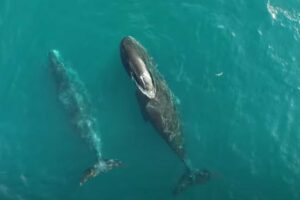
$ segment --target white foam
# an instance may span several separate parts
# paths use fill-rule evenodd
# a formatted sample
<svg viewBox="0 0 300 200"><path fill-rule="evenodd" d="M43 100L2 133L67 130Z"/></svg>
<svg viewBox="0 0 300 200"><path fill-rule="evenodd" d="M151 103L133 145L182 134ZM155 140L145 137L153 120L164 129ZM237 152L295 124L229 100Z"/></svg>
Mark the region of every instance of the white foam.
<svg viewBox="0 0 300 200"><path fill-rule="evenodd" d="M271 16L273 20L276 20L278 12L277 9L270 4L270 1L267 2L267 7L268 11Z"/></svg>
<svg viewBox="0 0 300 200"><path fill-rule="evenodd" d="M282 27L287 28L294 32L295 39L300 39L300 27L299 29L300 21L300 13L295 10L291 9L292 10L287 10L281 7L272 5L269 0L267 3L267 9L273 20L273 21L277 21Z"/></svg>
<svg viewBox="0 0 300 200"><path fill-rule="evenodd" d="M223 76L223 72L221 72L214 75L218 76L217 77Z"/></svg>

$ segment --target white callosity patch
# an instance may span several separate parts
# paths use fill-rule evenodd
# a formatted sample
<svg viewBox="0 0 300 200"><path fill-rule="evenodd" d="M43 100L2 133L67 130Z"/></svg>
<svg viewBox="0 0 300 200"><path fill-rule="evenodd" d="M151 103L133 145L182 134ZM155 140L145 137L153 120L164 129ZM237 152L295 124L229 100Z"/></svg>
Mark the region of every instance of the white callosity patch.
<svg viewBox="0 0 300 200"><path fill-rule="evenodd" d="M132 68L134 72L131 73L137 73L136 74L136 75L142 83L142 86L136 81L133 75L133 74L131 76L134 81L141 92L149 98L152 99L155 97L156 93L156 89L154 85L153 81L144 61L140 58L137 58L136 61L138 63L133 64L132 62L129 62L130 67Z"/></svg>
<svg viewBox="0 0 300 200"><path fill-rule="evenodd" d="M140 77L141 81L142 81L146 88L146 90L142 90L142 92L150 98L153 99L155 97L156 91L154 86L153 83L152 79L148 71L145 71ZM139 88L141 89L140 86Z"/></svg>

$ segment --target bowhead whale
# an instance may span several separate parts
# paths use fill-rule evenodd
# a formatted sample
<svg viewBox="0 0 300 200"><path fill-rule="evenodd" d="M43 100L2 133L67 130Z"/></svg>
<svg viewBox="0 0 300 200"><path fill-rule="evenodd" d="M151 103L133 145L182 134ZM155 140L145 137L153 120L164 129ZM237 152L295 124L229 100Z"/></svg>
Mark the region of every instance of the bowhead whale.
<svg viewBox="0 0 300 200"><path fill-rule="evenodd" d="M49 64L53 72L54 77L56 81L60 100L68 113L70 115L71 121L77 132L88 142L90 146L96 153L97 158L97 162L91 167L86 170L83 175L80 181L80 186L87 182L91 178L95 177L98 175L111 170L122 165L122 164L119 160L111 159L105 159L102 157L101 146L101 142L99 134L97 131L97 121L90 112L88 95L83 83L79 80L77 73L70 67L64 64L63 60L58 50L51 50L48 54L49 60Z"/></svg>
<svg viewBox="0 0 300 200"><path fill-rule="evenodd" d="M184 190L189 186L206 182L210 179L211 175L210 171L204 170L193 169L190 162L187 157L184 146L183 136L180 118L174 102L174 97L165 80L159 72L145 49L137 40L130 36L127 36L122 39L120 46L121 59L126 71L136 84L137 88L136 94L142 112L145 119L150 121L161 136L182 161L186 169L185 173L182 175L173 191L176 194Z"/></svg>

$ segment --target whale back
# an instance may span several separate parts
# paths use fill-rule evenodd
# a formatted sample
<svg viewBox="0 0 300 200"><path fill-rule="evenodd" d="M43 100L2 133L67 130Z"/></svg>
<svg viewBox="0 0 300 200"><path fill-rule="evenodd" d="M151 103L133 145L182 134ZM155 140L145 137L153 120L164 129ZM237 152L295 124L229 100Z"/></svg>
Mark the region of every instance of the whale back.
<svg viewBox="0 0 300 200"><path fill-rule="evenodd" d="M148 99L147 104L146 102L145 109L149 116L149 120L154 126L158 131L159 133L168 144L176 153L181 159L185 158L184 142L180 117L175 105L172 94L165 81L163 80L156 80L157 90L155 99Z"/></svg>

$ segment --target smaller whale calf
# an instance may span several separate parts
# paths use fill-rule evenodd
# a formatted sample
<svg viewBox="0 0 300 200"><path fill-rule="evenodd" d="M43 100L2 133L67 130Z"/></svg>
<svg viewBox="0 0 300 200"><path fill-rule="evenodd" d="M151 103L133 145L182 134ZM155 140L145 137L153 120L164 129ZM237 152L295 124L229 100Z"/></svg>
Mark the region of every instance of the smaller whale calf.
<svg viewBox="0 0 300 200"><path fill-rule="evenodd" d="M98 175L102 174L122 165L121 161L113 159L105 159L102 157L101 144L99 133L97 130L97 121L92 114L89 106L90 102L84 84L80 80L76 72L70 67L64 64L63 60L58 50L53 50L49 51L48 55L49 59L49 64L53 72L54 77L56 81L60 100L66 110L70 116L72 124L78 133L88 142L90 146L96 153L97 158L97 162L91 167L86 170L83 175L80 181L80 186L87 182L90 179Z"/></svg>

